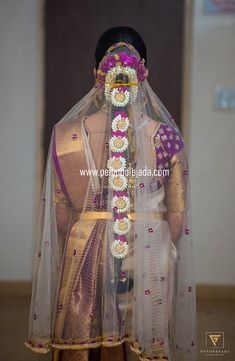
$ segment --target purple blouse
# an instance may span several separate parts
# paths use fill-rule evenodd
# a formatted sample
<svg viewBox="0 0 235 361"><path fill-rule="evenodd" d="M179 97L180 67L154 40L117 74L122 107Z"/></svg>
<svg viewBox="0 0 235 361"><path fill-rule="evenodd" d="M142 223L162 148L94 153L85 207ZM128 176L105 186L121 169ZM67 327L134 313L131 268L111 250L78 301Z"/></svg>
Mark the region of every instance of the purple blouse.
<svg viewBox="0 0 235 361"><path fill-rule="evenodd" d="M172 126L167 125L162 123L159 127L154 137L154 142L156 150L157 164L157 169L169 169L170 163L171 158L184 147L184 142L181 135L179 131L178 131Z"/></svg>

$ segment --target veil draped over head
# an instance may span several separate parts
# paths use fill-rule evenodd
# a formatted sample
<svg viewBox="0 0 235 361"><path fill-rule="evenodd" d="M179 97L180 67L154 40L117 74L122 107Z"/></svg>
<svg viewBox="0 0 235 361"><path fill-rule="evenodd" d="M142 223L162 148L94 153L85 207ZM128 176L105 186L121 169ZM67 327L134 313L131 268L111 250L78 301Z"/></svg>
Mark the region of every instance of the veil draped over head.
<svg viewBox="0 0 235 361"><path fill-rule="evenodd" d="M48 352L51 348L79 350L102 346L115 346L129 341L131 350L139 355L139 360L166 359L173 361L196 361L196 307L193 247L191 235L188 168L182 136L173 119L147 81L144 61L134 47L127 43L118 43L109 48L99 65L95 86L53 127L42 192L38 233L34 255L33 283L28 336L25 345L37 352Z"/></svg>

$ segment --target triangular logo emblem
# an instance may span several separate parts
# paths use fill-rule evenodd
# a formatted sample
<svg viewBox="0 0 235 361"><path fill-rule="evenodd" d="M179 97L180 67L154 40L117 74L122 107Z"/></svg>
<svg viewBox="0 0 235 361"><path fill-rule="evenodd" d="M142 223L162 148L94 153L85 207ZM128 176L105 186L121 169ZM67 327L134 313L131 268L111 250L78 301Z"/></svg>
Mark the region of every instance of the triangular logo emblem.
<svg viewBox="0 0 235 361"><path fill-rule="evenodd" d="M221 334L210 334L209 336L214 346L216 346L216 345L218 341L221 336Z"/></svg>

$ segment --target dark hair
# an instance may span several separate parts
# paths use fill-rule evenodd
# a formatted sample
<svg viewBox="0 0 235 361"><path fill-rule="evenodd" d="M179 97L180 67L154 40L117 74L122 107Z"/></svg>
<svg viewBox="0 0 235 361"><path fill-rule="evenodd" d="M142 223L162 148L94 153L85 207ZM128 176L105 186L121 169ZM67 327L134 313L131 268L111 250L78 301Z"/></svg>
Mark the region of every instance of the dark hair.
<svg viewBox="0 0 235 361"><path fill-rule="evenodd" d="M114 27L107 30L101 35L98 41L95 52L96 65L96 69L98 68L99 64L109 47L116 43L121 42L125 42L130 44L134 46L139 53L141 57L145 59L145 66L147 62L146 46L144 42L140 35L132 28L124 26L117 26L119 27Z"/></svg>

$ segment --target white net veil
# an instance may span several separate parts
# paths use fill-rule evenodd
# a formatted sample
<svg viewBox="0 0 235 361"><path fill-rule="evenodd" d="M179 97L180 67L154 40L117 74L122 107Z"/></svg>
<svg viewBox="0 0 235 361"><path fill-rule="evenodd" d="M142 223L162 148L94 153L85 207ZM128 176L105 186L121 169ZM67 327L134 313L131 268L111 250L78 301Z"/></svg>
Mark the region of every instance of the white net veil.
<svg viewBox="0 0 235 361"><path fill-rule="evenodd" d="M176 361L196 361L196 305L193 246L191 235L188 166L182 137L173 119L150 86L145 76L146 72L144 62L135 48L127 43L118 43L110 47L99 65L95 86L53 128L44 179L41 201L38 235L34 255L33 285L30 311L28 337L24 344L37 352L48 352L51 348L79 350L102 346L112 347L128 341L132 351L138 355L140 360L165 359Z"/></svg>

